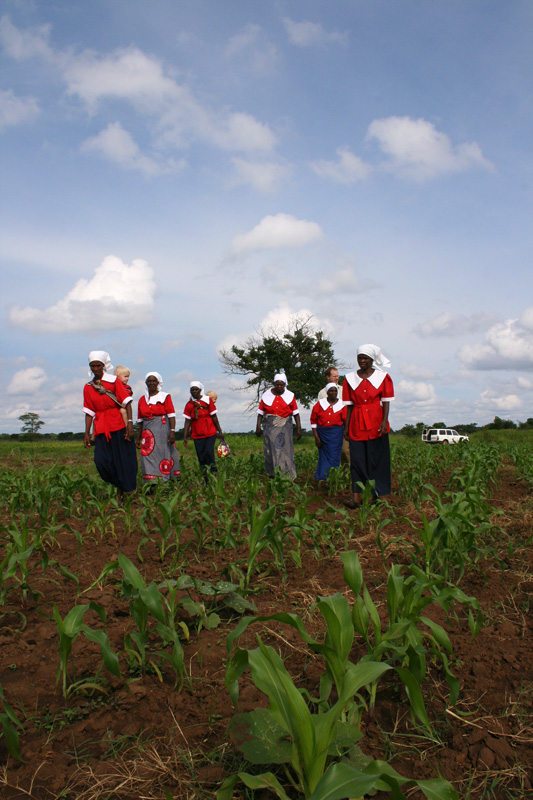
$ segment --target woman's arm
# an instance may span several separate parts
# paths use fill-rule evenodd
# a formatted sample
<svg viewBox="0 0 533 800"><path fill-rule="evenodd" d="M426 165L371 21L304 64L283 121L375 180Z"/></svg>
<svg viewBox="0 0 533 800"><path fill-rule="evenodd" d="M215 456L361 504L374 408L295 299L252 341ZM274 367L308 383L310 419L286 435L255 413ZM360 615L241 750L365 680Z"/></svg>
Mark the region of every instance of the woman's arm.
<svg viewBox="0 0 533 800"><path fill-rule="evenodd" d="M383 418L381 423L378 429L378 433L380 436L386 434L387 432L390 403L388 402L382 402L383 414Z"/></svg>
<svg viewBox="0 0 533 800"><path fill-rule="evenodd" d="M136 447L139 448L141 447L142 440L143 424L142 419L139 423L138 431L137 434Z"/></svg>
<svg viewBox="0 0 533 800"><path fill-rule="evenodd" d="M191 429L192 422L189 418L185 420L184 433L184 437L183 441L185 447L188 447L188 440Z"/></svg>
<svg viewBox="0 0 533 800"><path fill-rule="evenodd" d="M349 429L351 417L353 409L352 405L346 406L346 417L344 425L344 439L349 441Z"/></svg>
<svg viewBox="0 0 533 800"><path fill-rule="evenodd" d="M316 427L315 427L313 428L312 428L315 440L316 445L318 448L322 448L322 443L320 438Z"/></svg>
<svg viewBox="0 0 533 800"><path fill-rule="evenodd" d="M91 448L90 433L94 417L86 413L85 416L85 422L84 445L85 448Z"/></svg>
<svg viewBox="0 0 533 800"><path fill-rule="evenodd" d="M299 413L293 415L296 426L296 427L297 432L296 437L298 441L300 439L302 434L301 429L301 424L300 417Z"/></svg>
<svg viewBox="0 0 533 800"><path fill-rule="evenodd" d="M213 414L212 413L211 418L216 427L219 438L223 439L223 433L219 423L217 414Z"/></svg>
<svg viewBox="0 0 533 800"><path fill-rule="evenodd" d="M262 426L261 428L262 415L258 413L257 418L256 426L256 430L255 432L258 437L262 437Z"/></svg>

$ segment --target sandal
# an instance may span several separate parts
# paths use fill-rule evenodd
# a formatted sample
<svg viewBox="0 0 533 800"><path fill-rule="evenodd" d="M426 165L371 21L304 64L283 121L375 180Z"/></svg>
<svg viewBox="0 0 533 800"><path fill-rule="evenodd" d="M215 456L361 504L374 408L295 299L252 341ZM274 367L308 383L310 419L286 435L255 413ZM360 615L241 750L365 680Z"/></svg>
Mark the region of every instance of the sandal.
<svg viewBox="0 0 533 800"><path fill-rule="evenodd" d="M347 508L355 510L356 509L360 508L361 504L356 502L351 498L348 499L342 502Z"/></svg>

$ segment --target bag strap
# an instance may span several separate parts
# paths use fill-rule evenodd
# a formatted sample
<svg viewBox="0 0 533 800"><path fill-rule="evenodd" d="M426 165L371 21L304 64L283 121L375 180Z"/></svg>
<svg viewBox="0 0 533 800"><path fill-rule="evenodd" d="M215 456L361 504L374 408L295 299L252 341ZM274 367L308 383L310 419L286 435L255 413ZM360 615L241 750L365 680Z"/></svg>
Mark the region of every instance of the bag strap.
<svg viewBox="0 0 533 800"><path fill-rule="evenodd" d="M100 382L96 382L96 380L88 381L88 385L94 388L99 394L103 395L107 395L110 399L114 401L119 408L124 408L123 403L119 401L114 393L109 390L105 389Z"/></svg>

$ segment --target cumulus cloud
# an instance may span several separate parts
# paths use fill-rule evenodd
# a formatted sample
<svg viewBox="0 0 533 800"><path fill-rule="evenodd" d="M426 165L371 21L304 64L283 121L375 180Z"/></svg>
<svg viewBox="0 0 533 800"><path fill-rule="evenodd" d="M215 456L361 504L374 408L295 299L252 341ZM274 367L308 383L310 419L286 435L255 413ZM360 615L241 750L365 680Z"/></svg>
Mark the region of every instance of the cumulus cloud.
<svg viewBox="0 0 533 800"><path fill-rule="evenodd" d="M321 46L331 44L339 44L346 45L348 40L347 34L334 31L332 32L327 32L320 23L316 23L309 21L296 22L287 17L283 20L290 42L298 47Z"/></svg>
<svg viewBox="0 0 533 800"><path fill-rule="evenodd" d="M479 167L490 170L495 168L483 155L477 142L463 143L454 147L447 135L437 130L433 124L423 119L413 119L409 117L390 117L372 121L368 129L367 139L377 141L381 149L390 159L381 166L401 177L421 181L450 173L462 172L474 167Z"/></svg>
<svg viewBox="0 0 533 800"><path fill-rule="evenodd" d="M289 304L282 302L264 316L257 327L253 332L241 333L238 334L230 333L216 345L216 353L230 349L233 344L242 346L252 337L256 336L263 331L267 332L272 330L282 332L290 330L295 319L302 320L309 320L312 328L325 331L328 336L330 332L330 326L326 321L322 321L317 318L310 309L304 308L296 309L292 308Z"/></svg>
<svg viewBox="0 0 533 800"><path fill-rule="evenodd" d="M247 69L257 75L265 75L271 73L275 67L278 57L277 50L274 44L268 41L262 28L258 24L250 23L229 40L225 49L226 57L232 59L238 58L246 60Z"/></svg>
<svg viewBox="0 0 533 800"><path fill-rule="evenodd" d="M433 319L418 325L413 329L413 332L424 338L435 337L449 337L469 333L483 331L494 322L494 315L481 313L468 316L460 314L453 314L450 312L443 312Z"/></svg>
<svg viewBox="0 0 533 800"><path fill-rule="evenodd" d="M152 269L144 260L136 259L128 266L117 257L109 254L102 262L90 280L80 279L69 293L56 304L43 310L31 307L13 307L9 314L9 321L13 326L20 327L33 333L64 333L80 331L89 332L99 332L140 326L147 322L154 307L154 297L156 286Z"/></svg>
<svg viewBox="0 0 533 800"><path fill-rule="evenodd" d="M365 178L372 171L372 167L364 162L347 148L337 148L338 161L319 160L310 165L317 175L332 180L337 183L349 185Z"/></svg>
<svg viewBox="0 0 533 800"><path fill-rule="evenodd" d="M437 398L433 384L421 381L403 380L399 382L396 393L401 399L403 404L408 403L427 406L432 405L436 402Z"/></svg>
<svg viewBox="0 0 533 800"><path fill-rule="evenodd" d="M139 171L147 177L153 177L158 175L177 172L184 167L185 161L176 162L171 159L164 162L143 155L140 149L129 133L117 122L110 124L97 135L86 140L81 147L82 152L89 153L95 153L127 170Z"/></svg>
<svg viewBox="0 0 533 800"><path fill-rule="evenodd" d="M241 256L259 250L303 247L308 244L319 239L322 235L322 230L316 222L298 219L291 215L280 213L273 215L267 215L249 232L237 235L232 241L230 251L232 255Z"/></svg>
<svg viewBox="0 0 533 800"><path fill-rule="evenodd" d="M482 405L490 407L496 411L509 412L522 408L522 400L515 394L499 394L490 388L481 393L480 398Z"/></svg>
<svg viewBox="0 0 533 800"><path fill-rule="evenodd" d="M459 357L466 366L475 370L526 369L533 370L533 306L526 309L519 319L510 319L504 322L493 325L486 334L484 342L477 344L466 344L459 350Z"/></svg>
<svg viewBox="0 0 533 800"><path fill-rule="evenodd" d="M93 114L104 101L126 101L141 115L154 122L154 145L161 149L166 147L183 148L193 142L200 141L223 150L238 152L270 152L276 144L276 136L268 125L261 122L248 113L213 107L199 100L185 83L179 83L157 58L148 55L135 46L120 48L104 55L94 51L54 50L48 43L50 27L29 31L20 31L4 16L0 28L0 37L8 54L13 58L22 59L38 57L52 63L59 73L69 95L79 98Z"/></svg>
<svg viewBox="0 0 533 800"><path fill-rule="evenodd" d="M12 396L23 395L33 395L37 393L48 380L45 370L41 367L31 367L26 369L20 370L14 374L12 379L7 388L7 394Z"/></svg>
<svg viewBox="0 0 533 800"><path fill-rule="evenodd" d="M355 271L351 268L347 268L333 273L326 278L322 278L318 283L318 294L331 295L340 293L345 294L350 294L360 292L363 288L359 279Z"/></svg>
<svg viewBox="0 0 533 800"><path fill-rule="evenodd" d="M262 193L271 193L279 189L285 180L290 176L291 170L289 166L278 162L270 161L252 161L235 157L232 160L235 170L235 175L231 183L232 185L249 184L258 191Z"/></svg>
<svg viewBox="0 0 533 800"><path fill-rule="evenodd" d="M0 90L0 132L8 127L12 127L32 120L39 114L39 107L37 101L31 97L22 98L17 96L10 90Z"/></svg>

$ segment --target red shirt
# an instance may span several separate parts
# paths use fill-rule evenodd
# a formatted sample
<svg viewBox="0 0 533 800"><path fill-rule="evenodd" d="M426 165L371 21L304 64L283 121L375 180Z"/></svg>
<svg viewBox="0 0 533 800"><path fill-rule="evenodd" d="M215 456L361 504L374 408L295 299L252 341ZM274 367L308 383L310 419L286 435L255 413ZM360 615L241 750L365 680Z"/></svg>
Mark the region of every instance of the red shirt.
<svg viewBox="0 0 533 800"><path fill-rule="evenodd" d="M260 402L258 410L258 414L262 415L267 414L278 416L284 418L294 415L299 414L299 412L294 394L286 389L281 395L276 395L269 389L263 395Z"/></svg>
<svg viewBox="0 0 533 800"><path fill-rule="evenodd" d="M96 389L87 383L84 387L83 397L84 401L84 412L94 418L94 429L96 436L104 432L108 440L110 437L110 433L125 428L125 424L122 418L119 408L111 398L104 394L99 394ZM114 376L104 373L102 380L102 386L107 390L113 393L121 403L127 404L131 399L120 380Z"/></svg>
<svg viewBox="0 0 533 800"><path fill-rule="evenodd" d="M346 408L342 401L338 400L335 404L330 405L326 398L327 407L323 408L322 401L318 401L314 406L312 410L310 419L312 428L320 427L343 426L346 418Z"/></svg>
<svg viewBox="0 0 533 800"><path fill-rule="evenodd" d="M144 395L138 400L138 421L140 422L144 419L151 419L155 417L162 417L164 416L175 417L175 411L170 394L161 392L151 398L153 402L159 395L165 395L163 400L160 399L155 402L148 403Z"/></svg>
<svg viewBox="0 0 533 800"><path fill-rule="evenodd" d="M194 439L206 438L215 435L217 431L216 427L211 417L216 414L216 408L212 399L204 395L199 402L198 414L197 419L195 413L195 406L192 399L186 404L183 415L186 419L191 420L191 438Z"/></svg>
<svg viewBox="0 0 533 800"><path fill-rule="evenodd" d="M383 418L382 402L389 402L394 399L393 381L388 374L380 370L374 370L373 374L367 379L362 379L354 372L347 375L343 385L343 400L345 404L353 406L349 427L349 439L357 441L365 441L371 439L379 438L378 430ZM390 430L391 425L387 424L387 434Z"/></svg>

